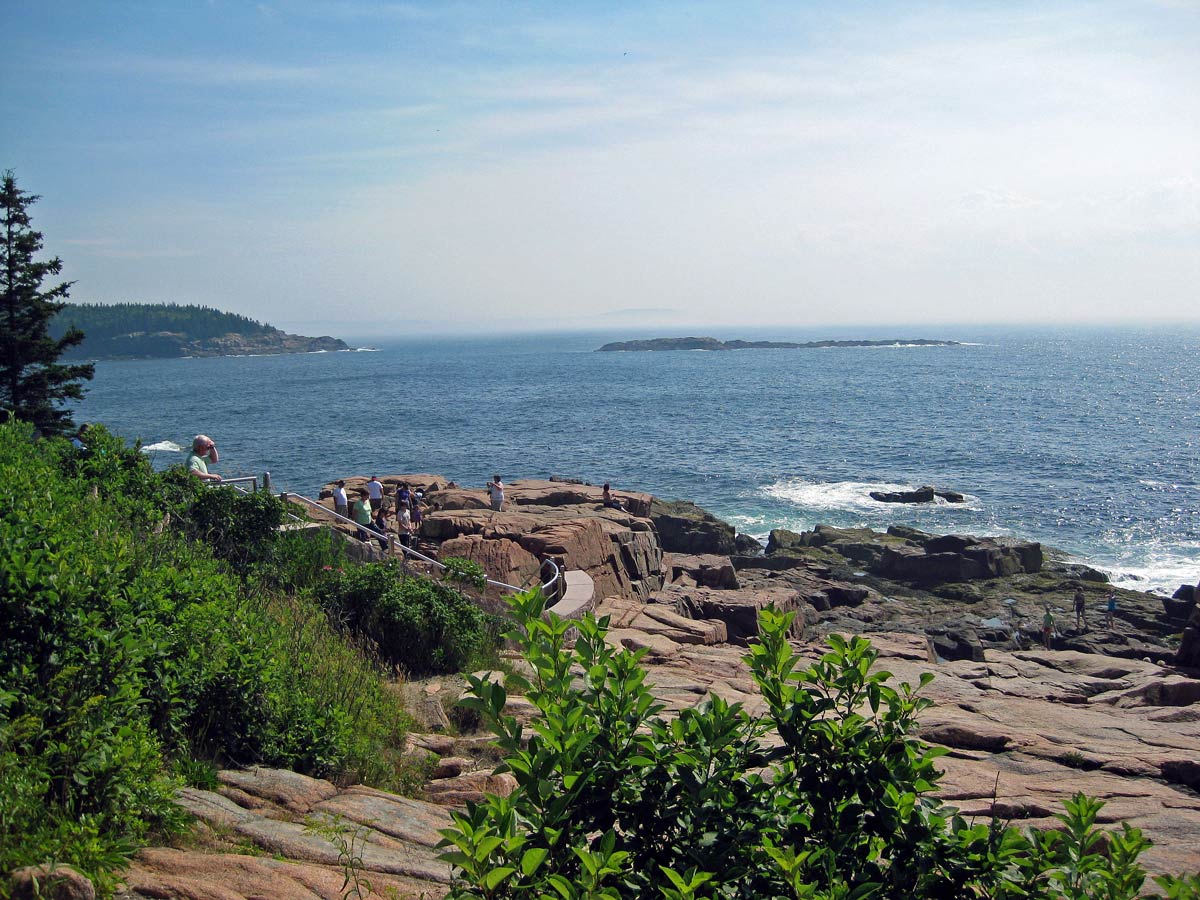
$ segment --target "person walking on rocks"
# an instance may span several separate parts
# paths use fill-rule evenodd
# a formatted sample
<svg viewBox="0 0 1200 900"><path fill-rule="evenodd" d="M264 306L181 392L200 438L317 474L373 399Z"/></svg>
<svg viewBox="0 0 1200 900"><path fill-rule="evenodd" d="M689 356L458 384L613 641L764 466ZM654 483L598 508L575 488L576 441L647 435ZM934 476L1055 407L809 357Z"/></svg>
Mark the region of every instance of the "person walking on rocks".
<svg viewBox="0 0 1200 900"><path fill-rule="evenodd" d="M1081 586L1076 588L1074 596L1074 609L1076 620L1076 626L1077 630L1081 630L1086 629L1086 620L1085 616L1086 606L1086 598Z"/></svg>
<svg viewBox="0 0 1200 900"><path fill-rule="evenodd" d="M378 512L382 505L383 495L383 487L375 475L372 475L366 486L369 498L370 505L373 512Z"/></svg>
<svg viewBox="0 0 1200 900"><path fill-rule="evenodd" d="M491 505L491 509L498 512L503 510L504 498L504 486L500 475L494 473L492 481L487 482L487 488Z"/></svg>
<svg viewBox="0 0 1200 900"><path fill-rule="evenodd" d="M1042 626L1042 636L1045 650L1050 650L1054 629L1054 618L1052 613L1048 604L1043 608L1045 609Z"/></svg>
<svg viewBox="0 0 1200 900"><path fill-rule="evenodd" d="M1115 592L1110 592L1107 599L1106 612L1106 628L1113 629L1115 622L1115 615L1117 608L1117 600Z"/></svg>
<svg viewBox="0 0 1200 900"><path fill-rule="evenodd" d="M348 517L349 503L344 480L339 480L336 485L333 495L335 513L344 517Z"/></svg>

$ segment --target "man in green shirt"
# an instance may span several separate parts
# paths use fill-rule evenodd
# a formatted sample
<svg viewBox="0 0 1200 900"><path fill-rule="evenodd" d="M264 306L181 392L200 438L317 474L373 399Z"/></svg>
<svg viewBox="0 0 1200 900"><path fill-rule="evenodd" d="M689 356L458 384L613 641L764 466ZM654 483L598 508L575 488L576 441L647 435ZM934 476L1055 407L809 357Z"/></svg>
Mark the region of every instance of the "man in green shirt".
<svg viewBox="0 0 1200 900"><path fill-rule="evenodd" d="M191 454L187 457L186 464L189 474L205 481L218 482L222 480L221 475L208 472L208 463L216 464L219 460L218 452L214 441L206 435L200 434L194 437Z"/></svg>

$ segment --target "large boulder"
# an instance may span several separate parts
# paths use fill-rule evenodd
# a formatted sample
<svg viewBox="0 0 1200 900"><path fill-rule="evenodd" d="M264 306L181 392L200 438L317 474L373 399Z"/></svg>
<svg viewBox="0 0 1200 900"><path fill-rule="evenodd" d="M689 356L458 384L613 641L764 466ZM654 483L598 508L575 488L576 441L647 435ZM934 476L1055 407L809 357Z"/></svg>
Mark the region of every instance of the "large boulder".
<svg viewBox="0 0 1200 900"><path fill-rule="evenodd" d="M773 529L769 534L765 552L767 556L799 550L811 546L811 532L799 533L785 529Z"/></svg>
<svg viewBox="0 0 1200 900"><path fill-rule="evenodd" d="M874 574L887 578L922 585L996 578L1022 573L1036 573L1042 568L1043 556L1041 545L1033 542L1003 541L966 535L952 534L926 539L921 547L909 543L883 547L879 556L868 563Z"/></svg>
<svg viewBox="0 0 1200 900"><path fill-rule="evenodd" d="M735 551L735 529L695 504L687 501L668 501L654 498L650 505L649 516L657 529L663 550L674 553L732 555Z"/></svg>
<svg viewBox="0 0 1200 900"><path fill-rule="evenodd" d="M507 538L487 539L482 534L465 534L445 541L440 548L441 558L460 557L479 564L493 580L520 587L529 586L539 577L541 564L537 558L518 543Z"/></svg>
<svg viewBox="0 0 1200 900"><path fill-rule="evenodd" d="M10 876L10 900L96 900L96 890L89 879L68 865L43 864L38 866L29 866L13 871Z"/></svg>
<svg viewBox="0 0 1200 900"><path fill-rule="evenodd" d="M739 587L735 568L729 557L709 554L703 555L664 554L664 566L672 583L686 578L696 585L724 589L735 589Z"/></svg>
<svg viewBox="0 0 1200 900"><path fill-rule="evenodd" d="M655 595L656 602L670 604L679 614L696 619L714 619L725 623L728 640L732 644L745 645L758 635L758 612L770 605L782 612L796 611L800 613L793 627L800 634L806 621L805 610L810 608L798 591L785 589L727 590L698 587L693 588L672 585Z"/></svg>
<svg viewBox="0 0 1200 900"><path fill-rule="evenodd" d="M493 579L520 586L536 577L541 558L551 557L566 568L581 570L593 579L597 596L645 597L663 584L662 553L649 521L616 510L568 506L544 507L528 504L501 512L476 508L447 508L426 514L421 527L421 538L439 544L439 555L460 555L479 562Z"/></svg>

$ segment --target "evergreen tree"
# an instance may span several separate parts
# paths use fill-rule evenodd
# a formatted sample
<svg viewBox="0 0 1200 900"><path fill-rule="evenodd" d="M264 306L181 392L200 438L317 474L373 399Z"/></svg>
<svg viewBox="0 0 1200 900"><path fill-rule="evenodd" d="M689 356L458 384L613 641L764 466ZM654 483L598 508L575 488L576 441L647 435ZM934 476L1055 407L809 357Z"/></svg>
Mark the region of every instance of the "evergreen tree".
<svg viewBox="0 0 1200 900"><path fill-rule="evenodd" d="M63 282L43 291L41 281L62 271L62 261L58 257L38 262L34 257L42 248L42 235L30 227L29 207L40 198L19 189L11 170L4 174L0 198L0 213L3 217L0 256L3 297L0 307L0 411L32 423L44 433L62 433L73 425L70 412L60 407L65 400L83 397L82 380L93 378L93 365L62 365L57 362L63 351L83 341L84 333L73 327L57 340L50 335L49 323L65 306L71 282Z"/></svg>

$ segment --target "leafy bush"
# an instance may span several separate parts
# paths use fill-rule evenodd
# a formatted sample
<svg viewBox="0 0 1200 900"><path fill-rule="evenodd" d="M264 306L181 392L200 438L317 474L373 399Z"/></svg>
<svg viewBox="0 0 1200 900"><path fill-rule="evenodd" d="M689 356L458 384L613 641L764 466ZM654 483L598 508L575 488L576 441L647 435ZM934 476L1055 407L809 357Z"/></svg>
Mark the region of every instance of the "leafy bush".
<svg viewBox="0 0 1200 900"><path fill-rule="evenodd" d="M319 601L343 627L373 642L383 660L415 676L461 671L484 643L489 633L487 615L471 600L448 585L435 580L407 575L399 563L389 561L382 563L370 563L329 570L326 578L316 591Z"/></svg>
<svg viewBox="0 0 1200 900"><path fill-rule="evenodd" d="M1135 828L1103 833L1094 826L1101 803L1079 795L1065 804L1061 831L1021 832L992 821L972 825L931 796L938 780L935 751L913 737L917 714L928 704L911 685L891 686L889 673L872 671L877 655L866 640L830 638L830 650L816 663L804 668L786 638L792 617L766 609L760 616L761 638L746 657L770 712L759 719L715 696L667 722L646 686L639 654L616 651L604 641L608 620L569 623L547 614L538 590L512 601L518 628L509 636L520 644L533 671L526 694L543 716L530 733L504 712L505 687L473 676L465 705L480 712L496 734L519 789L468 807L443 834L444 857L458 869L452 898L808 898L815 900L963 897L1126 900L1137 895L1146 877L1136 860L1148 843ZM1157 879L1171 898L1200 898L1194 878ZM567 630L579 625L574 649L566 648Z"/></svg>
<svg viewBox="0 0 1200 900"><path fill-rule="evenodd" d="M283 500L265 491L246 493L227 487L208 487L197 494L187 511L189 531L194 538L207 544L215 556L229 561L239 568L264 561L273 554L279 527L286 519L286 507Z"/></svg>
<svg viewBox="0 0 1200 900"><path fill-rule="evenodd" d="M474 561L458 557L447 557L441 560L445 568L442 573L443 580L468 585L482 591L486 588L487 583L486 572L480 564Z"/></svg>
<svg viewBox="0 0 1200 900"><path fill-rule="evenodd" d="M251 515L238 519L242 498L232 503L183 474L152 472L140 454L98 428L88 435L88 452L75 451L65 440L34 441L31 429L18 423L0 426L0 816L0 872L53 859L73 865L108 886L106 874L156 830L174 830L181 819L171 801L179 772L201 775L213 765L256 763L289 767L320 776L389 786L400 776L392 756L409 721L383 683L375 660L337 634L315 600L272 590L249 569L236 570L170 526L198 502L223 525L222 542L241 529L251 543L249 557L271 558L255 538L278 513L273 505L249 497ZM296 583L314 577L306 572L287 579ZM297 549L296 560L314 560ZM232 508L235 521L220 519Z"/></svg>

